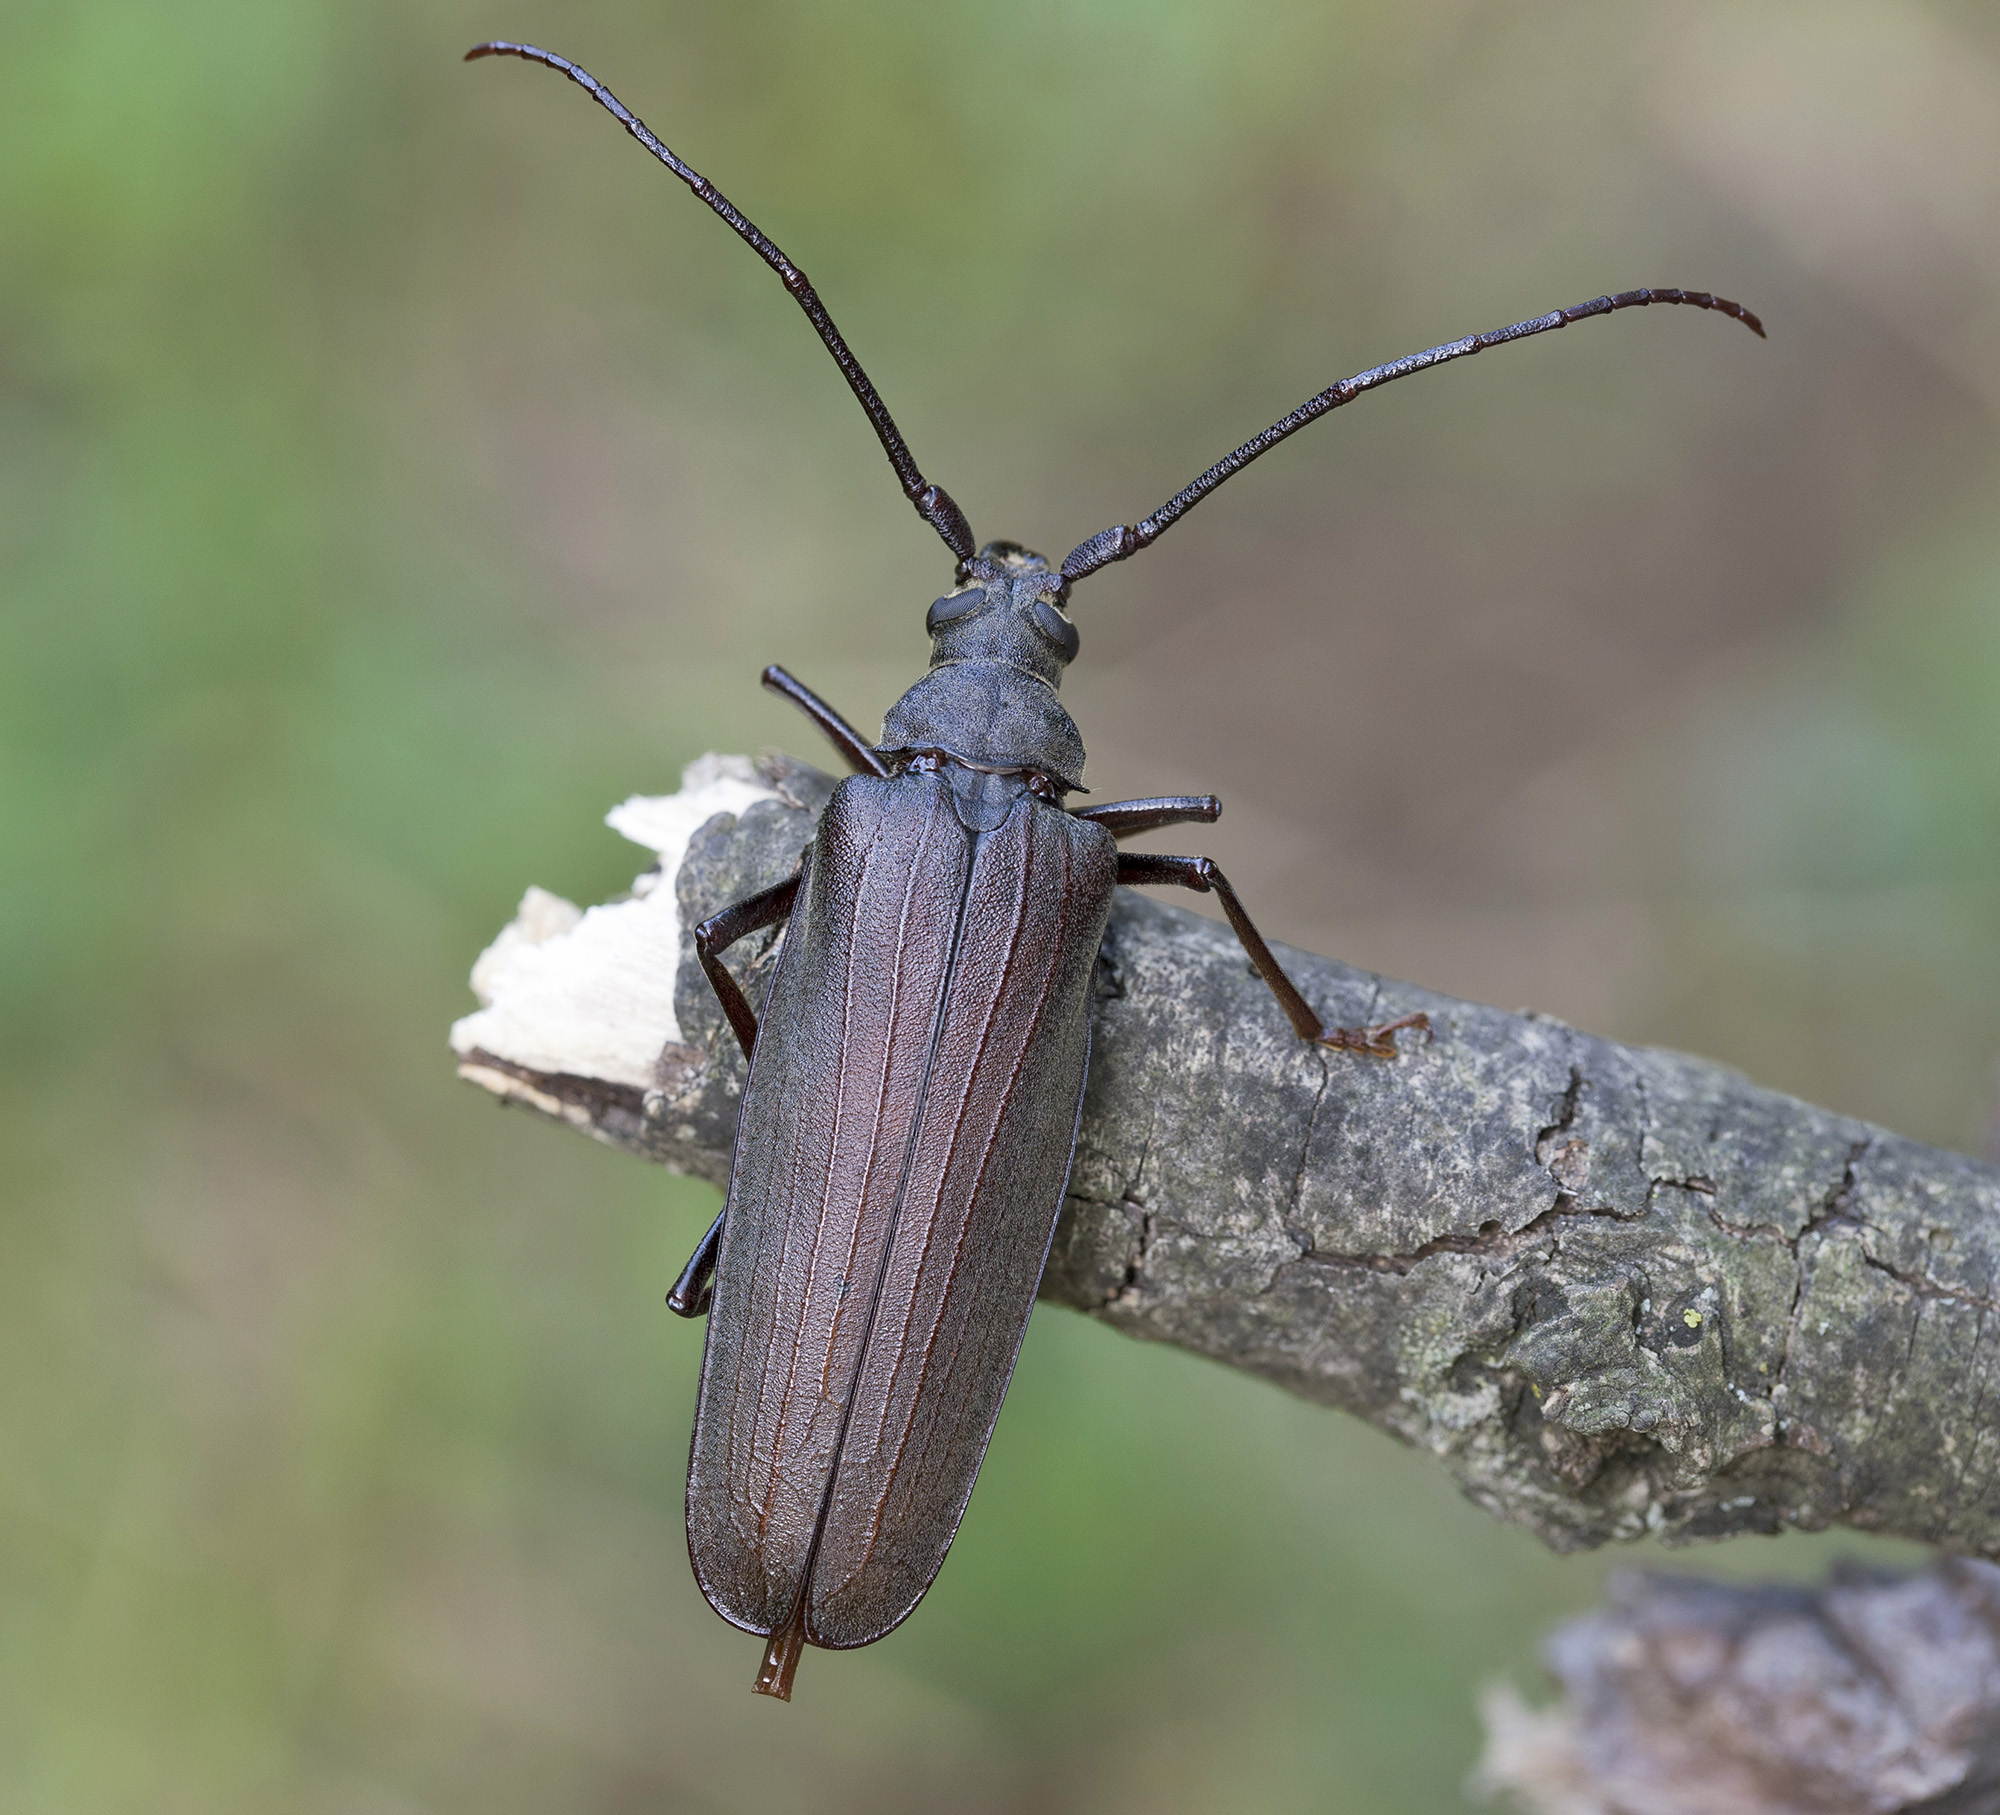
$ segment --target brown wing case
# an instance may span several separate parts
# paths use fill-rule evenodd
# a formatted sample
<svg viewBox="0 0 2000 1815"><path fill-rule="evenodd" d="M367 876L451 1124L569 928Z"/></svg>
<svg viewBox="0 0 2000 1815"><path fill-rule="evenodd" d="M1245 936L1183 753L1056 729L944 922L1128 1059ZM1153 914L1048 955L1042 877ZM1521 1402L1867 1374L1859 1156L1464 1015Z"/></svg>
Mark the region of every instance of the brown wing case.
<svg viewBox="0 0 2000 1815"><path fill-rule="evenodd" d="M1115 882L1115 850L1110 835L1024 793L994 831L966 831L938 774L846 780L824 814L764 1016L739 1128L692 1447L688 1497L689 1549L702 1590L725 1619L762 1634L786 1621L805 1592L807 1638L820 1646L855 1647L880 1637L910 1612L937 1572L967 1502L1024 1333L1068 1174L1088 1052L1087 990Z"/></svg>

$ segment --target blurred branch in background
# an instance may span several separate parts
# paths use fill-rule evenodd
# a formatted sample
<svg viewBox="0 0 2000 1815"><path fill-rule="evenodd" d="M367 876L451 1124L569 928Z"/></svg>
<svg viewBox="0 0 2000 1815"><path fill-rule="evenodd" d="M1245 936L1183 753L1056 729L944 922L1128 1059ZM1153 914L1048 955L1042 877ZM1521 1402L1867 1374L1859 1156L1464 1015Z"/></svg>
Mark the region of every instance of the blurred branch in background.
<svg viewBox="0 0 2000 1815"><path fill-rule="evenodd" d="M1565 1699L1537 1710L1503 1687L1486 1695L1487 1749L1473 1784L1487 1795L1510 1794L1535 1815L1985 1815L2000 1805L2000 1567L1956 1558L1911 1576L1842 1568L1825 1589L1733 1585L1631 1571L1611 1578L1605 1610L1562 1625L1544 1647Z"/></svg>

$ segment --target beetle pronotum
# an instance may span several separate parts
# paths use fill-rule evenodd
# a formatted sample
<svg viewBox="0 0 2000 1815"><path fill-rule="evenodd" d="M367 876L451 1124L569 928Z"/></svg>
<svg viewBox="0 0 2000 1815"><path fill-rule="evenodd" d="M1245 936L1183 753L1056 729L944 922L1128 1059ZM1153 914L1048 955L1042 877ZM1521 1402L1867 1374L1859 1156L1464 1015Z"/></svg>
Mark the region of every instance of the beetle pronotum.
<svg viewBox="0 0 2000 1815"><path fill-rule="evenodd" d="M709 918L695 932L697 955L750 1062L726 1201L668 1300L684 1316L709 1315L686 1501L690 1558L704 1594L722 1617L768 1641L755 1689L786 1699L804 1645L846 1649L878 1640L909 1614L936 1575L962 1516L1018 1353L1068 1178L1088 1058L1091 974L1116 884L1169 885L1212 893L1299 1037L1354 1054L1390 1058L1420 1015L1372 1028L1328 1027L1287 977L1217 865L1203 857L1119 853L1119 837L1220 816L1215 797L1168 796L1071 809L1085 750L1056 690L1079 641L1066 610L1074 587L1103 566L1138 553L1229 477L1309 422L1394 379L1580 320L1659 302L1720 311L1763 335L1757 316L1725 298L1677 289L1634 289L1430 349L1336 382L1225 457L1139 522L1101 530L1054 567L1013 542L977 545L959 505L919 471L893 419L805 276L786 255L580 66L537 47L495 40L467 54L516 56L557 70L581 86L778 272L871 420L904 493L955 556L955 587L930 606L931 668L892 708L875 743L779 667L762 678L811 716L855 773L838 787L794 876ZM790 922L760 1023L719 954L747 934Z"/></svg>

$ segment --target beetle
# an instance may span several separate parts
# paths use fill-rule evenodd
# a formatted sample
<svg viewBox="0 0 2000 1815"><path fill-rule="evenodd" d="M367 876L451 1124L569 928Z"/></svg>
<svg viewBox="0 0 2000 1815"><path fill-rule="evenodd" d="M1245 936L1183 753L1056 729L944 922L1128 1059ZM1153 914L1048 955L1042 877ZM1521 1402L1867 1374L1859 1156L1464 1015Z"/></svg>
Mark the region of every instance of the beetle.
<svg viewBox="0 0 2000 1815"><path fill-rule="evenodd" d="M1214 796L1157 797L1075 808L1085 748L1056 691L1080 643L1066 606L1080 580L1145 548L1217 486L1307 423L1396 378L1592 317L1658 303L1718 311L1765 335L1750 310L1702 291L1635 289L1433 348L1334 383L1224 458L1135 525L1114 525L1077 546L1058 567L1011 541L976 545L964 512L918 469L894 421L802 270L586 70L538 46L491 40L467 55L515 57L557 70L588 93L771 265L820 336L874 427L905 495L954 555L954 588L929 606L930 669L895 703L876 742L777 666L762 681L804 710L855 772L835 789L795 874L701 922L694 949L749 1063L725 1204L674 1285L672 1309L708 1319L686 1495L689 1553L702 1593L724 1619L768 1641L754 1689L787 1700L803 1647L854 1648L878 1640L910 1614L938 1572L970 1496L1029 1318L1069 1176L1088 1063L1092 974L1116 885L1169 885L1212 894L1299 1038L1360 1056L1394 1059L1399 1032L1429 1029L1421 1014L1369 1028L1328 1027L1284 972L1220 869L1206 857L1120 853L1120 837L1220 816ZM760 1022L721 954L748 934L786 926Z"/></svg>

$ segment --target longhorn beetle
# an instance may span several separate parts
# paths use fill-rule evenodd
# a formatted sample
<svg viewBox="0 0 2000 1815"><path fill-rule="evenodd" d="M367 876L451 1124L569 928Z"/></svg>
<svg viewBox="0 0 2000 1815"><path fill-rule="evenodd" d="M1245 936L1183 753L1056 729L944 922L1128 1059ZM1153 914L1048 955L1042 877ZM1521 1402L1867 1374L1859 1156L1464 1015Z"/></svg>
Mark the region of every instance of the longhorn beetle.
<svg viewBox="0 0 2000 1815"><path fill-rule="evenodd" d="M1065 607L1079 581L1145 548L1225 480L1311 421L1394 379L1587 318L1657 303L1720 311L1764 336L1758 317L1732 301L1681 289L1633 289L1421 352L1334 383L1229 454L1136 524L1108 527L1071 550L1058 568L1011 541L977 547L960 506L919 471L894 421L803 271L579 65L528 44L492 41L467 56L512 55L559 71L591 95L774 269L822 339L874 427L904 493L956 558L954 589L930 605L931 668L891 709L876 744L778 666L762 682L803 709L855 772L835 790L795 874L698 925L695 952L749 1061L726 1203L679 1277L669 1305L708 1324L686 1492L688 1541L696 1580L718 1614L768 1642L755 1690L787 1700L802 1647L853 1648L878 1640L909 1615L937 1573L965 1508L1021 1344L1068 1179L1087 1066L1092 972L1116 884L1167 885L1211 893L1300 1038L1356 1055L1395 1058L1398 1031L1428 1027L1421 1014L1372 1028L1328 1027L1287 977L1218 866L1204 857L1119 853L1120 837L1220 816L1216 797L1172 796L1066 808L1081 785L1085 749L1056 689L1080 642ZM741 938L790 921L761 1024L719 954Z"/></svg>

